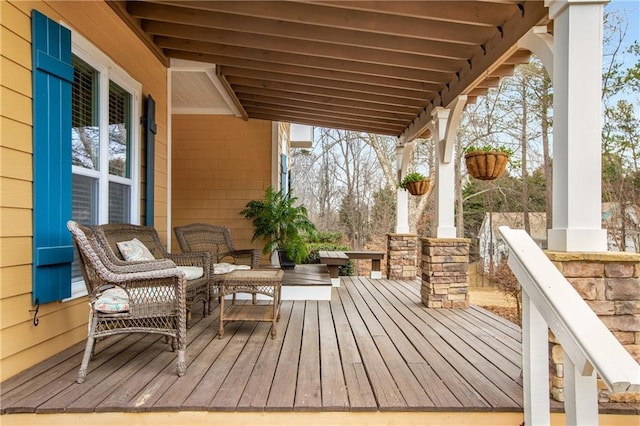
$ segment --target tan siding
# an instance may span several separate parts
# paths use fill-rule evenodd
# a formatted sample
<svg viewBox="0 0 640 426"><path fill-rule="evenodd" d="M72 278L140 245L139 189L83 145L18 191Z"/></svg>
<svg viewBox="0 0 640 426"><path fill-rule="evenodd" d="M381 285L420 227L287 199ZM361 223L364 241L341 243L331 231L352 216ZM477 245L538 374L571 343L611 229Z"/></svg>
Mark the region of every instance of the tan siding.
<svg viewBox="0 0 640 426"><path fill-rule="evenodd" d="M0 89L0 108L2 109L2 113L5 117L28 124L32 124L31 107L31 98L3 86Z"/></svg>
<svg viewBox="0 0 640 426"><path fill-rule="evenodd" d="M32 97L32 89L31 84L32 82L30 70L21 65L6 58L2 57L0 60L0 68L5 76L3 79L3 86L13 90L14 91L30 98Z"/></svg>
<svg viewBox="0 0 640 426"><path fill-rule="evenodd" d="M46 330L47 333L40 336L44 339L37 345L28 347L14 354L2 359L2 371L3 376L7 373L13 371L21 371L28 360L32 360L34 364L51 356L69 347L69 341L79 342L85 339L87 335L86 316L87 308L85 304L81 304L76 307L79 313L78 320L84 316L84 323L79 325L73 329L69 329L68 320L70 313L66 313L64 319L67 331L63 334L53 335L49 338L45 338L50 334L51 330ZM41 316L39 318L41 322L38 327L34 327L31 319L20 327L14 327L10 329L11 333L2 333L11 339L17 334L16 338L20 337L20 333L25 334L35 335L34 330L38 329L43 321L51 321L55 319Z"/></svg>
<svg viewBox="0 0 640 426"><path fill-rule="evenodd" d="M32 153L32 143L31 126L27 124L12 120L6 117L0 117L0 140L3 147L10 148L28 153Z"/></svg>
<svg viewBox="0 0 640 426"><path fill-rule="evenodd" d="M14 3L3 1L0 4L0 13L2 17L4 27L6 22L16 34L20 36L26 40L30 40L30 19L27 13L19 8Z"/></svg>
<svg viewBox="0 0 640 426"><path fill-rule="evenodd" d="M32 185L30 181L17 180L3 177L0 174L0 206L5 207L24 208L31 209L32 205Z"/></svg>
<svg viewBox="0 0 640 426"><path fill-rule="evenodd" d="M240 216L239 212L249 200L262 198L271 181L271 155L272 139L271 122L259 120L244 121L232 116L188 115L175 115L173 119L172 196L172 226L182 225L194 222L204 222L224 225L230 227L236 248L262 247L262 243L251 244L252 228L250 222ZM174 239L173 247L178 247Z"/></svg>
<svg viewBox="0 0 640 426"><path fill-rule="evenodd" d="M86 338L87 307L85 298L64 302L46 304L40 307L38 327L34 327L31 301L32 275L32 167L31 40L30 15L33 7L52 19L62 22L86 38L142 85L142 97L137 100L142 114L143 97L150 93L156 101L156 120L158 127L156 138L156 226L162 235L166 236L167 178L167 104L166 69L127 28L104 2L49 2L1 1L0 6L0 64L2 71L0 78L0 215L0 280L1 356L2 368L1 381L73 344ZM133 130L142 132L142 126Z"/></svg>
<svg viewBox="0 0 640 426"><path fill-rule="evenodd" d="M31 292L31 286L30 288L32 270L31 265L18 265L20 266L15 266L0 268L0 299L8 298L17 295Z"/></svg>
<svg viewBox="0 0 640 426"><path fill-rule="evenodd" d="M3 237L0 240L0 267L31 264L32 256L32 241L31 237Z"/></svg>
<svg viewBox="0 0 640 426"><path fill-rule="evenodd" d="M32 226L32 214L30 210L0 207L0 234L4 237L31 236Z"/></svg>
<svg viewBox="0 0 640 426"><path fill-rule="evenodd" d="M0 147L0 167L2 170L2 175L10 178L30 181L32 178L32 157L31 153L24 152L8 148Z"/></svg>
<svg viewBox="0 0 640 426"><path fill-rule="evenodd" d="M3 25L0 27L0 38L2 41L2 56L9 58L13 61L31 70L31 61L30 42L21 37ZM3 24L5 23L4 18L3 19Z"/></svg>

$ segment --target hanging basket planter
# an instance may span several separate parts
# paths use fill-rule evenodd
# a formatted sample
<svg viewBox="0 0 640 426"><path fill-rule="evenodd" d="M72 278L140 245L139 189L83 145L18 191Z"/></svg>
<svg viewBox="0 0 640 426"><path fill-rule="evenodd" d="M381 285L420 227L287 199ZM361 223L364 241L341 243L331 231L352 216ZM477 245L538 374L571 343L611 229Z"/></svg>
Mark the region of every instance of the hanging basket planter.
<svg viewBox="0 0 640 426"><path fill-rule="evenodd" d="M412 182L406 183L406 188L411 195L418 196L424 195L428 192L430 185L430 179L423 179L423 180Z"/></svg>
<svg viewBox="0 0 640 426"><path fill-rule="evenodd" d="M465 157L466 165L468 173L473 177L480 180L493 180L501 177L504 173L509 160L509 155L500 151L473 151L466 154Z"/></svg>

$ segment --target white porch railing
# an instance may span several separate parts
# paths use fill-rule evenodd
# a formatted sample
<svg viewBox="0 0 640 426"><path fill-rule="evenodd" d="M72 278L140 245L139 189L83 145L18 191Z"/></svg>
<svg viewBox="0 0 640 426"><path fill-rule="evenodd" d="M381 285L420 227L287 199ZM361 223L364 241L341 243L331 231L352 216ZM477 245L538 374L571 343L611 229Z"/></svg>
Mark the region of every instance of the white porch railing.
<svg viewBox="0 0 640 426"><path fill-rule="evenodd" d="M570 425L598 425L598 403L596 377L597 372L611 392L640 392L640 366L614 336L524 230L512 230L504 225L498 229L509 247L508 264L522 286L523 381L525 425L550 425L548 342L548 327L552 330L564 349L564 374L566 422Z"/></svg>

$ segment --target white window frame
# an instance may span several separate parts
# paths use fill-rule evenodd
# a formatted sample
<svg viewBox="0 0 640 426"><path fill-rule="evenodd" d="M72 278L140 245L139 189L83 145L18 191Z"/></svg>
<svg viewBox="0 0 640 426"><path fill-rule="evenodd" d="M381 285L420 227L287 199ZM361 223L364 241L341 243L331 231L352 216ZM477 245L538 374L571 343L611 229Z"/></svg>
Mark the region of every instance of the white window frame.
<svg viewBox="0 0 640 426"><path fill-rule="evenodd" d="M98 217L98 224L108 223L109 206L108 202L109 182L130 185L131 195L130 211L131 223L139 225L140 215L140 186L141 130L139 118L142 107L142 85L133 78L110 58L101 51L85 38L67 26L72 32L72 54L83 60L99 73L98 92L100 139L100 163L99 170L92 170L78 166L72 166L72 174L81 175L98 179L99 184ZM101 129L108 129L109 87L110 80L131 94L130 147L130 178L109 175L108 140L108 132ZM72 282L71 297L65 300L70 300L87 295L86 287L83 280Z"/></svg>

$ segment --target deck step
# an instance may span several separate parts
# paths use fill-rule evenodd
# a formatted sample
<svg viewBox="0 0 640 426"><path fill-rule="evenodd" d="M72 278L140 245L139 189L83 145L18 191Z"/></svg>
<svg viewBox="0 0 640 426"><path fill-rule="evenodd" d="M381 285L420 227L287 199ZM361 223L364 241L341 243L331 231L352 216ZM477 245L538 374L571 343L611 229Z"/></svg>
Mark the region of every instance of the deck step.
<svg viewBox="0 0 640 426"><path fill-rule="evenodd" d="M305 264L303 265L297 265L293 270L285 270L281 292L281 300L331 300L331 292L332 284L330 280L326 265L316 264ZM250 299L250 295L246 294L237 294L237 300ZM258 295L258 299L268 299L266 296Z"/></svg>

